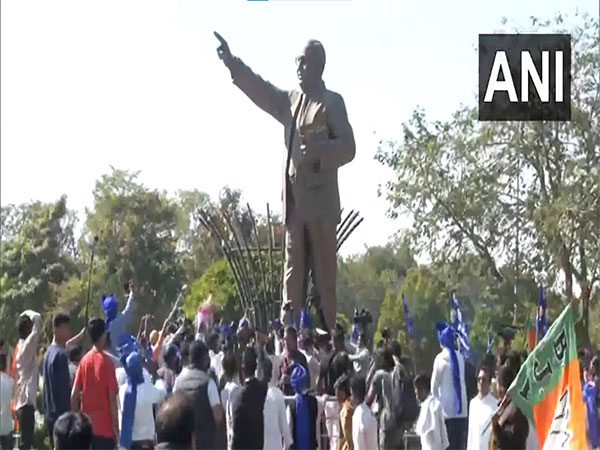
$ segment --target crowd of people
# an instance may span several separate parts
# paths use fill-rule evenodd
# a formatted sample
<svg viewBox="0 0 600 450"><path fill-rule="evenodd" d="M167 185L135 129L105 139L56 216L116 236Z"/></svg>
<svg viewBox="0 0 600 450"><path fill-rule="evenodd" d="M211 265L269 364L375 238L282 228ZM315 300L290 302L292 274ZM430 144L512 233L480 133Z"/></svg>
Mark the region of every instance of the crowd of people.
<svg viewBox="0 0 600 450"><path fill-rule="evenodd" d="M179 299L160 329L149 331L150 315L142 317L136 337L127 332L134 312L134 294L130 287L124 309L113 294L102 298L103 317L91 318L84 329L72 337L69 316L60 312L53 317L53 338L44 355L40 373L38 359L42 326L40 314L26 310L17 320L19 340L13 352L4 342L0 351L0 448L5 449L34 447L35 412L41 379L41 406L51 449L152 449L307 449L358 450L418 448L427 449L538 449L535 431L528 420L517 408L499 415L498 406L522 364L522 355L506 349L496 357L486 356L477 372L456 348L454 329L447 323L437 327L440 349L430 374L414 374L413 364L388 332L373 347L367 327L358 323L350 337L340 324L331 329L310 326L310 318L304 310L298 324L291 320L275 320L271 331L259 333L246 316L234 324L214 323L209 309L204 308L195 323L177 317ZM582 360L590 446L598 448L598 357L587 363ZM93 346L83 355L82 347L87 335Z"/></svg>

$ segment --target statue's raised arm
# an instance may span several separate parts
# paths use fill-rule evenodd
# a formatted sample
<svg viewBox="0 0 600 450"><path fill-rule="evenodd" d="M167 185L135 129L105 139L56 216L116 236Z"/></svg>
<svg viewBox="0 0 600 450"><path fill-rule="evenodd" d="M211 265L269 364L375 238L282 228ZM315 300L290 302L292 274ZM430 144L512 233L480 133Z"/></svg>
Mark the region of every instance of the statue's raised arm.
<svg viewBox="0 0 600 450"><path fill-rule="evenodd" d="M287 91L278 88L256 74L237 57L233 56L227 42L220 34L215 31L214 34L220 44L217 50L217 54L224 64L229 70L234 84L248 96L254 103L281 123L283 123L286 112L289 111L289 96Z"/></svg>

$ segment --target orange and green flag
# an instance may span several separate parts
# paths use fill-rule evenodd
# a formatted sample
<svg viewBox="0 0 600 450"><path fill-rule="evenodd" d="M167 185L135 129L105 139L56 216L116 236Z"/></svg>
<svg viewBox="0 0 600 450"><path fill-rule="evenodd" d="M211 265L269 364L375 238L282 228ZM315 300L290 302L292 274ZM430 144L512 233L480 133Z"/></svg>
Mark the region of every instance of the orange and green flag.
<svg viewBox="0 0 600 450"><path fill-rule="evenodd" d="M541 450L558 449L582 450L586 449L585 422L585 407L582 399L580 375L576 347L575 324L577 319L575 310L570 303L553 324L539 343L525 361L508 392L516 405L533 423Z"/></svg>

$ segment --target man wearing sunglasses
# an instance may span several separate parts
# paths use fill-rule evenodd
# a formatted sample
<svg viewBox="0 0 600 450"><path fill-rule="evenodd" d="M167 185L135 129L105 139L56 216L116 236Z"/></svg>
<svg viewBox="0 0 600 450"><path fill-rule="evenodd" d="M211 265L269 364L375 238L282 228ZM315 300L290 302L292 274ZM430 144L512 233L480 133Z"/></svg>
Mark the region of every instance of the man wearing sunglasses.
<svg viewBox="0 0 600 450"><path fill-rule="evenodd" d="M258 106L273 117L284 126L284 136L287 152L283 188L283 215L286 228L286 254L283 296L284 305L291 304L296 315L300 314L307 296L308 274L311 269L328 328L333 328L336 318L336 299L337 251L336 229L341 217L337 169L355 157L355 143L352 128L348 120L344 100L340 95L327 89L322 79L326 59L324 47L319 41L310 40L296 59L296 69L300 88L287 91L276 87L256 74L237 57L233 56L226 41L215 32L220 43L217 53L231 73L233 83L239 88Z"/></svg>

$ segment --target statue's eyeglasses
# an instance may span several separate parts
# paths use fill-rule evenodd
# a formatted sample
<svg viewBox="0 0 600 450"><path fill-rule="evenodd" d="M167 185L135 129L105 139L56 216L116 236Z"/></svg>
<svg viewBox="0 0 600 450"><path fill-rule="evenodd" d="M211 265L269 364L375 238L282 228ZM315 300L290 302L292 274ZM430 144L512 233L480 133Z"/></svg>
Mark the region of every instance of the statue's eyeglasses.
<svg viewBox="0 0 600 450"><path fill-rule="evenodd" d="M306 59L305 56L301 55L302 56L297 56L295 59L295 64L298 65L303 65L306 63Z"/></svg>

